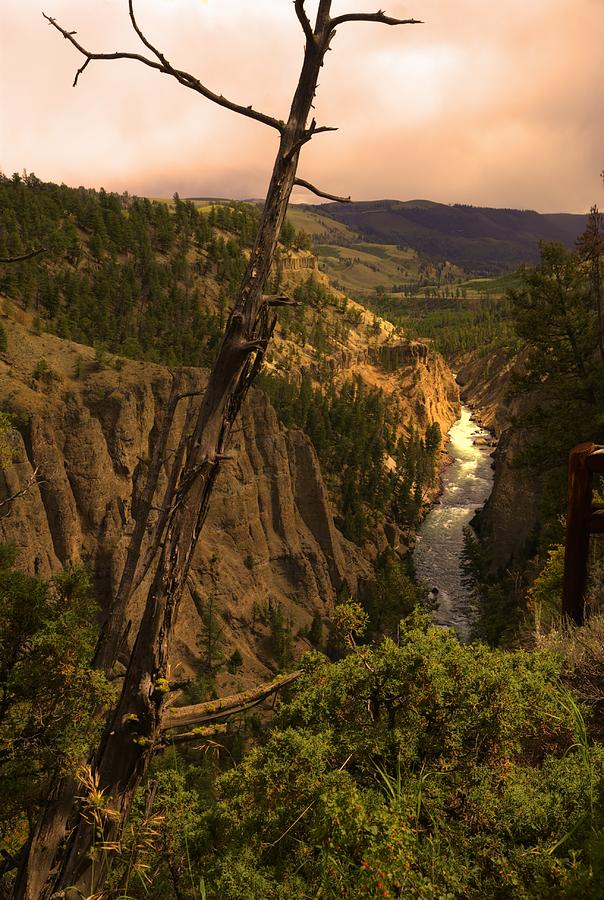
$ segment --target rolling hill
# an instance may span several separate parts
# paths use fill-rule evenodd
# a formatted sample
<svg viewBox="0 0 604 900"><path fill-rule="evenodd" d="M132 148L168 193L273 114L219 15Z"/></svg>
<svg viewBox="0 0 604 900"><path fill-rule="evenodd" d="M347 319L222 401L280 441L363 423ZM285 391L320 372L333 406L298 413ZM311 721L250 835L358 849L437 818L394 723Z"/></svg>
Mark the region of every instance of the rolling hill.
<svg viewBox="0 0 604 900"><path fill-rule="evenodd" d="M359 232L333 218L320 209L290 205L287 217L295 229L305 231L312 239L321 270L326 273L336 287L356 297L363 297L381 287L393 292L409 285L422 286L464 281L465 275L462 269L442 260L430 259L410 247L401 246L394 242L376 242L365 240Z"/></svg>
<svg viewBox="0 0 604 900"><path fill-rule="evenodd" d="M585 216L572 214L542 214L528 210L483 208L461 205L448 205L422 200L407 201L379 200L351 204L329 203L305 209L324 224L326 219L348 226L364 242L393 245L412 249L423 255L446 260L474 274L493 274L509 271L522 263L533 263L538 259L538 241L560 241L570 248L585 226Z"/></svg>

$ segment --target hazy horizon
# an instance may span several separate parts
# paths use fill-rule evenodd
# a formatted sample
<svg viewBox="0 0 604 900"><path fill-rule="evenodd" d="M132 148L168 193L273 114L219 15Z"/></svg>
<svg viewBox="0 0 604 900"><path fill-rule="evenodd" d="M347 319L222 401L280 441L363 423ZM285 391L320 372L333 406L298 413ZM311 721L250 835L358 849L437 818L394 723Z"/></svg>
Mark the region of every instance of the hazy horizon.
<svg viewBox="0 0 604 900"><path fill-rule="evenodd" d="M390 15L423 18L425 25L393 27L353 22L339 28L321 80L315 111L319 123L339 126L338 132L317 136L303 151L299 175L331 192L361 200L421 198L449 204L584 214L594 202L604 205L599 174L604 165L601 85L604 81L604 0L513 0L497 5L477 0L390 0L385 7ZM75 90L71 85L82 58L42 17L42 10L78 35L83 45L97 51L144 50L129 25L126 0L44 0L4 0L0 14L2 32L0 137L0 168L7 174L27 168L43 180L156 197L193 196L245 199L264 196L276 147L276 133L262 125L221 109L173 81L134 62L91 62ZM258 0L252 5L236 0L137 0L136 9L141 27L175 64L192 72L212 89L282 119L286 114L302 55L303 35L290 0ZM334 0L334 13L372 9L373 2ZM321 202L298 188L292 202Z"/></svg>

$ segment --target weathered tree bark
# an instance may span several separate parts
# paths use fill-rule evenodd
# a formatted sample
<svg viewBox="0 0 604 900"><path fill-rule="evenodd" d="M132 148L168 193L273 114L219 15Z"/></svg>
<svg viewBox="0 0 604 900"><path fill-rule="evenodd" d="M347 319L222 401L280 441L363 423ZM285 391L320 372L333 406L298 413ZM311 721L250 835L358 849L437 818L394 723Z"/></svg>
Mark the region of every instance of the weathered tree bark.
<svg viewBox="0 0 604 900"><path fill-rule="evenodd" d="M602 533L604 526L600 508L592 503L592 492L593 474L604 472L604 448L591 442L585 442L574 447L569 456L568 477L568 500L566 530L562 601L562 614L577 625L583 625L585 618L585 591L587 583L590 533Z"/></svg>
<svg viewBox="0 0 604 900"><path fill-rule="evenodd" d="M279 130L280 141L256 239L244 277L227 324L225 334L200 405L193 433L186 444L184 459L173 496L165 497L159 557L124 679L120 699L109 720L102 742L93 757L93 770L114 814L106 818L103 841L116 840L156 747L161 745L166 694L163 688L176 618L194 551L205 520L211 493L232 427L248 389L259 370L275 324L271 298L263 296L296 175L301 148L316 134L333 129L308 122L322 63L337 26L347 21L371 21L389 24L415 24L415 20L394 20L381 13L330 18L331 0L320 0L313 30L301 0L293 4L306 38L303 66L286 123L214 95L194 77L173 67L140 31L129 0L130 16L137 34L154 58L128 53L96 54L86 50L51 18L47 20L86 57L74 83L92 60L132 58L175 78L183 85L228 108ZM95 826L77 810L75 782L71 778L57 786L35 833L24 868L20 872L14 897L35 900L59 891L59 896L73 898L95 892L104 883L107 854L95 851ZM133 584L137 583L141 540L139 520L119 593L119 619L112 619L98 655L103 668L111 666L120 644L124 623L123 613ZM325 196L306 181L303 185Z"/></svg>
<svg viewBox="0 0 604 900"><path fill-rule="evenodd" d="M196 726L221 719L231 715L238 714L251 708L295 681L302 675L302 671L298 670L287 675L281 676L270 682L257 687L231 696L184 707L177 707L166 710L162 720L162 733L174 728Z"/></svg>

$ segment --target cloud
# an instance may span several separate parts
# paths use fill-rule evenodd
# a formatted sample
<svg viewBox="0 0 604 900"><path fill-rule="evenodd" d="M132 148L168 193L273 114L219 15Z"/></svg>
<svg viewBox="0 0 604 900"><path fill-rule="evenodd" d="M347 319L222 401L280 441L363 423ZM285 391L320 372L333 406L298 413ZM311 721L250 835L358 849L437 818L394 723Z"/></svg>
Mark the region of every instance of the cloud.
<svg viewBox="0 0 604 900"><path fill-rule="evenodd" d="M394 15L417 15L426 21L422 26L395 28L353 22L339 30L324 69L316 102L318 121L340 126L336 134L319 136L304 151L300 175L334 192L358 197L425 197L450 202L582 211L601 197L598 174L603 165L601 85L604 81L602 0L510 0L498 4L475 0L389 0L388 11ZM131 62L91 63L76 90L71 87L79 56L43 21L37 0L4 0L0 13L3 46L0 61L0 165L5 172L26 168L43 178L150 194L261 196L266 188L276 146L276 134L258 124L235 116L152 71ZM291 3L275 0L137 0L139 23L174 63L193 72L212 89L281 117L286 116L302 56L303 37ZM51 14L93 49L141 49L129 25L126 0L49 0ZM366 9L366 2L334 0L334 13Z"/></svg>

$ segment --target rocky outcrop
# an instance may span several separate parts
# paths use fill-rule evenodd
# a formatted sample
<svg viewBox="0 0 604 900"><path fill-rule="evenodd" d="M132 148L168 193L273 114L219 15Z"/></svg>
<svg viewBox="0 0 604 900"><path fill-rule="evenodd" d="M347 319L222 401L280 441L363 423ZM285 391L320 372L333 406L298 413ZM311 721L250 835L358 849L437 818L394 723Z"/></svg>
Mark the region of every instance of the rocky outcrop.
<svg viewBox="0 0 604 900"><path fill-rule="evenodd" d="M541 482L518 462L523 449L521 435L511 428L512 419L525 413L531 399L512 391L514 374L521 371L524 362L521 355L511 355L499 350L489 354L466 359L457 375L464 400L473 408L475 418L498 436L498 442L494 457L494 481L492 493L475 522L477 528L489 544L493 566L497 570L513 564L515 559L524 553L534 539L538 518Z"/></svg>
<svg viewBox="0 0 604 900"><path fill-rule="evenodd" d="M506 429L500 438L494 454L494 479L492 492L476 521L477 530L488 539L493 568L499 570L513 566L521 558L525 558L527 549L531 552L538 520L540 492L540 482L517 462L522 449L519 439L510 429Z"/></svg>
<svg viewBox="0 0 604 900"><path fill-rule="evenodd" d="M298 251L294 252L281 252L276 261L275 266L277 270L283 273L288 273L302 271L308 274L313 271L318 271L318 259L314 254L308 251Z"/></svg>
<svg viewBox="0 0 604 900"><path fill-rule="evenodd" d="M0 407L17 415L20 426L15 441L15 462L0 479L0 492L24 483L37 466L43 483L13 506L9 517L0 521L0 540L15 543L21 568L46 576L71 563L84 562L92 568L101 600L108 606L121 574L131 529L133 497L143 478L170 390L170 374L162 367L128 361L119 373L109 368L96 372L92 350L46 335L36 336L13 322L7 323L10 355L0 362ZM312 620L313 614L330 615L336 595L347 584L353 592L358 578L370 577L371 565L336 530L314 447L302 431L283 429L264 394L252 390L232 437L233 460L223 464L213 495L209 516L194 558L189 587L180 615L173 665L192 669L201 625L192 593L203 601L212 594L223 621L228 648L242 653L247 678L263 678L272 664L267 642L266 610L280 605L294 636ZM178 409L169 443L168 458L184 425L186 403ZM50 370L40 379L31 378L36 359L45 357ZM136 619L144 598L144 584L133 602L132 615ZM203 390L203 373L190 372L194 385ZM72 377L76 359L84 378ZM158 488L161 495L166 481L167 469Z"/></svg>
<svg viewBox="0 0 604 900"><path fill-rule="evenodd" d="M417 341L407 341L394 344L384 344L378 348L372 349L371 356L372 362L380 364L390 371L409 365L427 364L429 351L428 346L424 343Z"/></svg>

